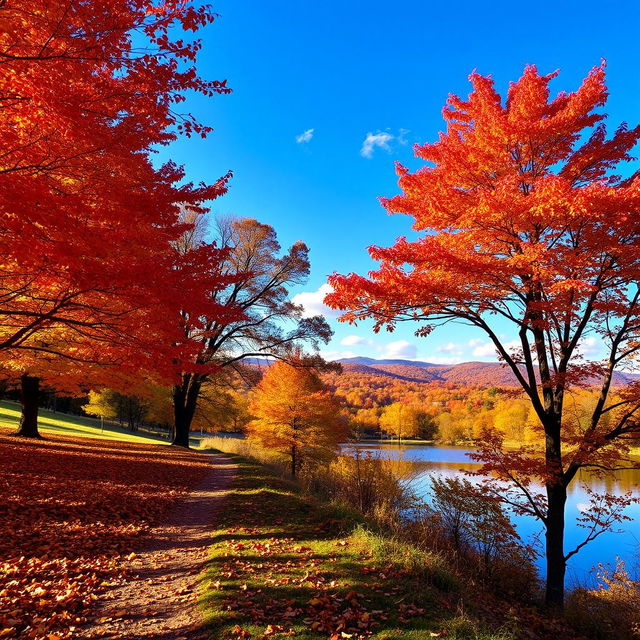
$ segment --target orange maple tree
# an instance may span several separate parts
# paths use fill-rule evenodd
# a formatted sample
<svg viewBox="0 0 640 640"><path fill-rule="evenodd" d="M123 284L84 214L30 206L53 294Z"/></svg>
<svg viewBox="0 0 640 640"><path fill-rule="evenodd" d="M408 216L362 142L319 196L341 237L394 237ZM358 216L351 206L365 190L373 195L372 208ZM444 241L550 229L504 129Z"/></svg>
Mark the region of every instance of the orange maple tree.
<svg viewBox="0 0 640 640"><path fill-rule="evenodd" d="M558 74L542 75L532 65L511 85L504 103L489 77L471 74L472 91L466 100L452 94L443 113L447 128L436 142L414 147L417 157L429 163L413 173L398 164L400 195L381 201L389 212L411 214L419 239L400 238L390 248L370 247L370 254L381 266L368 277L335 275L330 279L335 291L326 298L330 306L346 310L343 321L374 318L376 330L404 320L421 322L416 335L426 335L437 325L457 320L484 331L527 395L545 435L542 449L506 450L498 436L489 433L478 457L487 472L494 472L518 491L506 497L516 509L539 518L545 526L547 575L546 601L553 606L563 604L566 561L578 549L564 549L565 505L568 488L584 467L605 473L625 464L629 438L639 433L640 394L632 385L618 402L608 401L614 370L632 364L640 350L640 178L616 176L615 169L630 160L630 152L640 136L640 129L621 126L608 138L600 109L607 99L604 64L591 70L577 91L550 97L549 83ZM570 428L565 422L565 399L572 389L597 374L600 389L588 420L579 428ZM579 353L582 339L595 334L607 354L601 362L587 364ZM595 501L585 542L602 530L590 524L611 524ZM519 348L510 350L498 327L507 322L517 333ZM620 505L608 495L609 514L619 514Z"/></svg>
<svg viewBox="0 0 640 640"><path fill-rule="evenodd" d="M340 418L340 403L324 386L318 375L308 368L293 365L283 362L277 362L269 367L255 391L249 410L256 417L247 427L248 436L265 447L283 454L290 460L291 473L295 477L304 465L335 453L338 445L346 436L346 423Z"/></svg>

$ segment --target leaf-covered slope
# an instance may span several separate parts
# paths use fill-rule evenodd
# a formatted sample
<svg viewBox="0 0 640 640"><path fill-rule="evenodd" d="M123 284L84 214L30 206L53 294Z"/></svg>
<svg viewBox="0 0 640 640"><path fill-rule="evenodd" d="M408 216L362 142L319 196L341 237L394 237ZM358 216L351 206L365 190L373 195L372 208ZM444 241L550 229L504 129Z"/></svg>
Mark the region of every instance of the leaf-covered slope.
<svg viewBox="0 0 640 640"><path fill-rule="evenodd" d="M379 360L363 357L339 359L346 372L364 373L386 377L391 377L412 382L432 382L449 383L464 386L516 386L517 382L512 371L502 363L494 362L468 362L451 365L441 365L420 361L398 360ZM640 374L635 373L615 372L613 382L614 386L624 386L629 383L640 379Z"/></svg>

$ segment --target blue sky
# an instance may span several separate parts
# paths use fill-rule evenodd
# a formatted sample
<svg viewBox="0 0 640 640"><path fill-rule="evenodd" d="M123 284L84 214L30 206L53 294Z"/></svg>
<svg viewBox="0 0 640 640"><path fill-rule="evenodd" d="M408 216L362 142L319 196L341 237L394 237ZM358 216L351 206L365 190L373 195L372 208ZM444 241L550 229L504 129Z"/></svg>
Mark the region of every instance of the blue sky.
<svg viewBox="0 0 640 640"><path fill-rule="evenodd" d="M416 169L410 145L434 140L443 126L440 112L449 93L468 94L468 74L475 69L494 78L500 91L519 76L525 64L536 63L542 72L561 71L553 86L557 90L574 90L591 67L607 59L610 127L624 120L636 125L640 118L640 22L637 2L473 2L449 3L409 0L402 3L337 1L319 3L276 0L269 2L220 0L213 5L222 17L205 31L199 69L206 78L227 79L235 93L210 99L190 96L186 107L216 130L205 140L180 140L160 154L185 165L189 179L211 181L231 169L234 173L229 194L212 204L214 213L253 217L274 226L284 246L301 238L311 249L312 272L308 284L298 292L309 308L320 309L318 292L332 271L365 273L373 266L365 249L370 244L388 245L410 231L410 218L386 215L376 198L397 193L394 160ZM374 336L368 325L349 327L330 319L336 332L326 356L354 355L417 358L437 362L496 359L482 335L462 326L442 328L427 338L415 338L409 324L390 334ZM598 355L597 343L588 347L589 355Z"/></svg>

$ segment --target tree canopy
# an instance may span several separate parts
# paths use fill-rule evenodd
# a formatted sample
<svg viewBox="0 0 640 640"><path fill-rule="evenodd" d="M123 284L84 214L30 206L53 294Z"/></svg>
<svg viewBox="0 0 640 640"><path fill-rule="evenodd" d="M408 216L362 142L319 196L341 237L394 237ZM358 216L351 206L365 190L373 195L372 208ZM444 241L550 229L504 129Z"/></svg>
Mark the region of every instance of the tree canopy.
<svg viewBox="0 0 640 640"><path fill-rule="evenodd" d="M617 175L640 136L640 129L622 125L608 138L601 107L606 103L605 68L594 68L576 91L551 97L549 83L558 74L540 75L534 66L527 67L519 80L511 84L504 103L489 77L471 74L472 91L466 100L452 94L442 114L448 126L436 142L415 146L416 156L428 164L413 172L398 164L400 195L381 200L388 212L412 215L418 239L399 238L390 248L370 247L370 255L381 264L369 277L336 274L329 280L335 290L325 299L331 307L347 310L341 320L351 322L372 317L377 330L394 327L399 321L418 321L417 335L428 335L436 326L456 320L484 331L525 392L546 435L543 456L522 450L516 455L488 436L484 467L515 484L522 497L515 503L540 518L546 527L547 602L561 604L566 560L571 553L563 549L564 509L567 488L581 468L611 469L628 453L627 438L639 434L640 396L632 385L621 401L607 404L614 370L634 363L640 348L640 177ZM599 398L586 425L576 432L563 421L566 394L595 374L600 378ZM607 353L602 363L585 363L579 347L588 335L597 335ZM517 336L518 348L511 349L497 322L509 324ZM536 496L530 488L534 477L545 486L545 496Z"/></svg>
<svg viewBox="0 0 640 640"><path fill-rule="evenodd" d="M247 427L249 437L267 448L280 452L290 460L292 476L296 476L302 466L333 455L338 445L346 436L346 422L340 418L340 403L324 386L317 374L310 369L281 362L277 362L269 367L255 391L250 411L256 418Z"/></svg>

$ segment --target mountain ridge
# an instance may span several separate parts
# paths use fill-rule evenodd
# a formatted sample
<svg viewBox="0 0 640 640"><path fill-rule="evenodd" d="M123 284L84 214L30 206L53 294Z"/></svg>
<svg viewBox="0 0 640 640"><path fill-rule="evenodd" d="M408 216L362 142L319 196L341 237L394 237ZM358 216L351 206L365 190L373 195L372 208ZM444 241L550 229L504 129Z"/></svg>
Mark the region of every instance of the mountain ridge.
<svg viewBox="0 0 640 640"><path fill-rule="evenodd" d="M430 383L428 382L481 386L519 386L514 374L505 364L498 362L471 361L454 364L437 364L424 361L397 359L378 359L367 357L338 358L335 362L342 364L345 371L402 379L413 382ZM640 379L640 373L618 372L614 373L613 386L625 386ZM595 384L598 380L594 377L590 384Z"/></svg>

